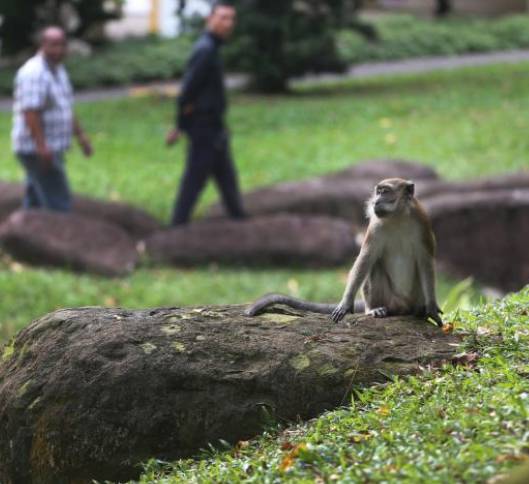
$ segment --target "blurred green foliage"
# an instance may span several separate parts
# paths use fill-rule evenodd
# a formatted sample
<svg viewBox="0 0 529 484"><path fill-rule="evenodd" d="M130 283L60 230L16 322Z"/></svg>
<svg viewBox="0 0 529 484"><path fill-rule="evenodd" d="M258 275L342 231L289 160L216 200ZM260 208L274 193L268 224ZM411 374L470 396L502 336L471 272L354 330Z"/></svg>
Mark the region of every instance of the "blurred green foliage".
<svg viewBox="0 0 529 484"><path fill-rule="evenodd" d="M486 52L529 48L529 17L524 15L506 17L492 20L447 19L442 22L422 19L406 15L382 15L370 21L378 34L378 41L369 41L356 30L344 29L335 32L337 51L319 51L310 36L296 41L296 46L287 47L294 50L288 61L289 76L303 73L310 57L314 70L334 69L339 65L427 56L452 55L475 52ZM90 58L72 57L68 62L68 69L76 87L85 88L122 85L140 82L175 79L181 76L193 42L193 34L187 34L175 39L162 39L154 37L124 41L98 48ZM226 67L231 71L251 72L257 68L254 64L261 58L246 54L252 49L250 36L246 34L238 37L225 46ZM15 67L0 68L0 94L7 95L11 93Z"/></svg>

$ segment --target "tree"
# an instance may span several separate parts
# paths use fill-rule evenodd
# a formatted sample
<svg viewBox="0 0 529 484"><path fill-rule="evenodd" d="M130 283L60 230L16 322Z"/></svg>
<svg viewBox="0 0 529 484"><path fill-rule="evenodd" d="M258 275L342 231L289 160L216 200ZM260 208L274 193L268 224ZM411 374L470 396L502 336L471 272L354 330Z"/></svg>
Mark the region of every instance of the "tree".
<svg viewBox="0 0 529 484"><path fill-rule="evenodd" d="M237 7L239 14L239 24L233 44L228 49L230 64L235 65L252 75L254 87L262 92L278 92L286 90L289 78L309 72L340 71L345 67L338 55L334 34L336 28L352 20L356 11L362 5L360 0L235 0L231 2ZM185 4L185 0L181 0L181 6Z"/></svg>
<svg viewBox="0 0 529 484"><path fill-rule="evenodd" d="M54 24L62 25L69 34L80 37L87 35L91 28L111 19L120 17L122 0L0 0L0 16L4 19L0 26L0 40L2 44L2 52L6 54L14 54L34 44L35 33L45 25Z"/></svg>

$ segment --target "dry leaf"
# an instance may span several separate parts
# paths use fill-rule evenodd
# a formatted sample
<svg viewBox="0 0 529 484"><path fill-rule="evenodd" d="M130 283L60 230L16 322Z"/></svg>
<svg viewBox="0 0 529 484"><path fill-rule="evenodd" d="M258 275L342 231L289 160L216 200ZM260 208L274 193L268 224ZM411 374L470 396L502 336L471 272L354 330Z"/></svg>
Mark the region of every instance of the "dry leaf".
<svg viewBox="0 0 529 484"><path fill-rule="evenodd" d="M281 445L281 450L286 451L291 450L295 447L292 443L288 441L284 441Z"/></svg>
<svg viewBox="0 0 529 484"><path fill-rule="evenodd" d="M447 323L443 325L442 330L445 335L448 335L453 333L455 327L453 323Z"/></svg>
<svg viewBox="0 0 529 484"><path fill-rule="evenodd" d="M117 299L112 296L106 296L104 300L104 305L107 306L117 306Z"/></svg>
<svg viewBox="0 0 529 484"><path fill-rule="evenodd" d="M282 461L279 467L280 472L285 472L289 470L294 464L294 459L291 455L287 455Z"/></svg>
<svg viewBox="0 0 529 484"><path fill-rule="evenodd" d="M454 356L451 361L453 365L462 365L470 367L474 367L480 357L478 353L461 353Z"/></svg>
<svg viewBox="0 0 529 484"><path fill-rule="evenodd" d="M523 454L515 455L511 454L509 455L501 455L496 458L496 462L498 463L511 462L523 462L529 460L529 456Z"/></svg>
<svg viewBox="0 0 529 484"><path fill-rule="evenodd" d="M384 416L384 417L389 415L390 414L390 410L388 406L382 406L376 411L379 415Z"/></svg>

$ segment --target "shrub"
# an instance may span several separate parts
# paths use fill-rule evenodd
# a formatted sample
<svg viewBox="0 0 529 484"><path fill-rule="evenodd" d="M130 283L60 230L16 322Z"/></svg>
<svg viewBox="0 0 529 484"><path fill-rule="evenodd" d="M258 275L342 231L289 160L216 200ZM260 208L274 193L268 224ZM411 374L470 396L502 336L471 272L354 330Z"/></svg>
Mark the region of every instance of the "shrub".
<svg viewBox="0 0 529 484"><path fill-rule="evenodd" d="M373 22L379 37L377 41L369 41L356 30L343 29L335 33L336 49L321 37L304 36L285 43L282 49L289 66L279 66L278 70L287 69L289 76L302 74L309 67L312 71L334 70L342 63L347 64L428 56L443 56L467 53L529 48L529 17L521 15L492 20L481 20L457 19L438 21L422 20L409 15L384 15ZM194 38L192 34L169 40L152 37L111 44L97 49L95 54L89 58L72 57L67 64L74 85L79 89L179 78L182 73ZM257 60L251 35L240 35L227 45L224 51L226 65L229 70L237 72L254 72ZM11 94L15 68L1 67L0 72L0 94ZM265 77L273 74L269 58L268 64L263 63Z"/></svg>

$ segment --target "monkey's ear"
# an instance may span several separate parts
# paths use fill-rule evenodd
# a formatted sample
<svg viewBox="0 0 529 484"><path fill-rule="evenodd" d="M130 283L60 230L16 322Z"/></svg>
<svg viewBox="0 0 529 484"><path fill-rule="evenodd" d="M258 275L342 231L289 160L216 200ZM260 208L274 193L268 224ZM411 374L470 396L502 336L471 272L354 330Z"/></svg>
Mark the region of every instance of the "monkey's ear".
<svg viewBox="0 0 529 484"><path fill-rule="evenodd" d="M406 184L406 189L405 187L406 192L409 196L413 197L415 193L415 185L412 181L408 181Z"/></svg>

